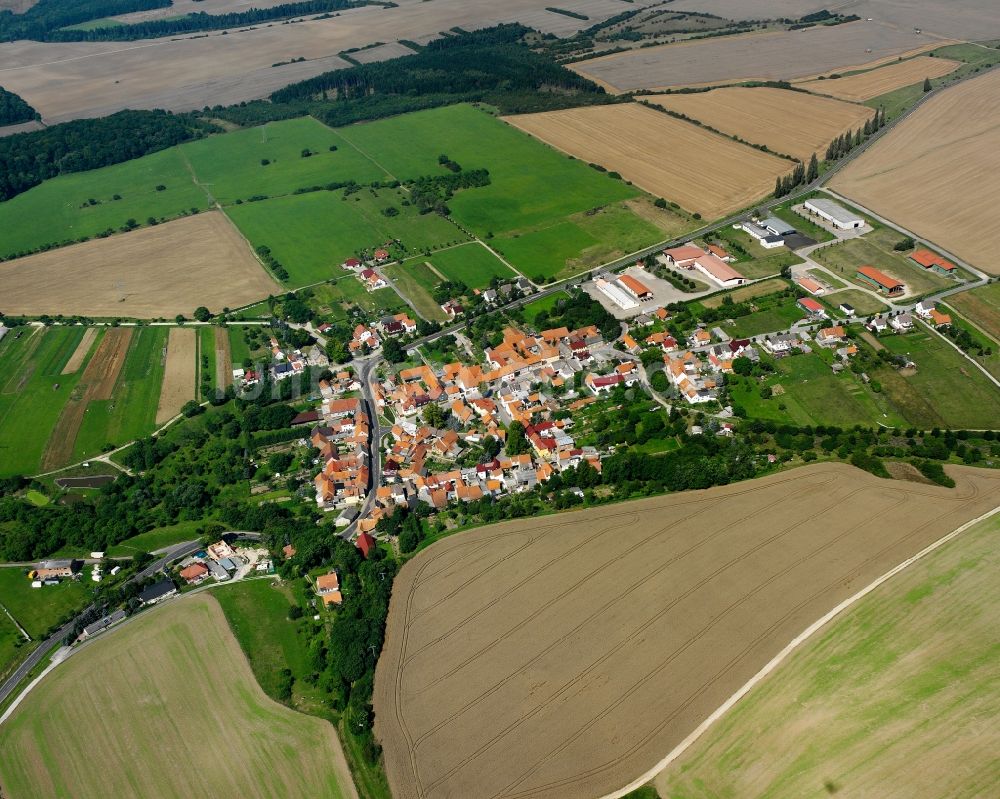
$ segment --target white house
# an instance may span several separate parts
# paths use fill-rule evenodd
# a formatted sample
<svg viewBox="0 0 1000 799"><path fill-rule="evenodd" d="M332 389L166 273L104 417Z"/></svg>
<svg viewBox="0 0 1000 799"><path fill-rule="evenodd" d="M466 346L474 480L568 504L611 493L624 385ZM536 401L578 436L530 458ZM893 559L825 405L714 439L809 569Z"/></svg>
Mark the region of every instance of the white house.
<svg viewBox="0 0 1000 799"><path fill-rule="evenodd" d="M913 319L911 315L907 313L903 313L892 317L890 321L892 328L898 332L904 332L913 328Z"/></svg>

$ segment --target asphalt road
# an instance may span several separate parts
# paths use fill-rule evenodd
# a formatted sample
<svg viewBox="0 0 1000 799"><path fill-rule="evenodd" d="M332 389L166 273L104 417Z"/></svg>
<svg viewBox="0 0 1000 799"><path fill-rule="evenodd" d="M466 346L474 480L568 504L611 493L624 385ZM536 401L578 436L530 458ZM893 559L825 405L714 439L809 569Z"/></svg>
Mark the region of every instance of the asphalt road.
<svg viewBox="0 0 1000 799"><path fill-rule="evenodd" d="M63 639L72 631L76 618L59 629L31 653L28 657L7 679L0 687L0 705L4 702L33 668L46 658L51 651L62 643ZM154 574L172 561L188 556L201 549L201 543L197 541L177 544L165 554L128 580L129 583L142 580ZM80 615L91 610L92 606L88 606Z"/></svg>

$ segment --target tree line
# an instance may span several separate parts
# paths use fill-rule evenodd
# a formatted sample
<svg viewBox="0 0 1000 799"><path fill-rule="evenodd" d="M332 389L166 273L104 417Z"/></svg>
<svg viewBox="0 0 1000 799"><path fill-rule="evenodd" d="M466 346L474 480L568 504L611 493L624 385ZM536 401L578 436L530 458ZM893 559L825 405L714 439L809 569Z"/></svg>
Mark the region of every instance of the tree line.
<svg viewBox="0 0 1000 799"><path fill-rule="evenodd" d="M48 41L110 41L133 40L162 37L186 33L244 27L250 25L298 16L333 12L371 4L384 5L366 0L303 0L267 8L251 8L245 11L217 14L201 12L191 13L171 19L154 19L132 24L103 26L87 29L64 29L49 31L44 38Z"/></svg>

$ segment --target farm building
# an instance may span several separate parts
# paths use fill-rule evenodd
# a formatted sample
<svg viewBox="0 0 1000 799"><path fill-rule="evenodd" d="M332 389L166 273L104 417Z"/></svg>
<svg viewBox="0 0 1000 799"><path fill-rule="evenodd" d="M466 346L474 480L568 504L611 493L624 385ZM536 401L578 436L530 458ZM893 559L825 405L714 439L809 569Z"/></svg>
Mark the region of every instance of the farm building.
<svg viewBox="0 0 1000 799"><path fill-rule="evenodd" d="M811 316L826 317L826 313L822 305L814 299L810 298L801 298L797 301L797 305Z"/></svg>
<svg viewBox="0 0 1000 799"><path fill-rule="evenodd" d="M637 279L627 274L619 277L617 282L625 292L637 300L642 301L648 300L653 298L653 293L647 286Z"/></svg>
<svg viewBox="0 0 1000 799"><path fill-rule="evenodd" d="M759 221L759 226L769 231L773 234L783 237L795 234L798 231L791 225L776 217L772 216Z"/></svg>
<svg viewBox="0 0 1000 799"><path fill-rule="evenodd" d="M858 268L856 275L858 279L874 287L880 291L890 296L895 296L902 295L905 290L905 284L868 265L865 265Z"/></svg>
<svg viewBox="0 0 1000 799"><path fill-rule="evenodd" d="M769 230L750 221L745 221L739 226L758 242L764 248L771 249L783 246L784 242L783 238L775 234Z"/></svg>
<svg viewBox="0 0 1000 799"><path fill-rule="evenodd" d="M803 204L807 210L820 217L839 229L854 229L864 227L865 221L861 217L845 208L835 201L826 199L810 199Z"/></svg>
<svg viewBox="0 0 1000 799"><path fill-rule="evenodd" d="M663 255L667 262L682 267L688 267L697 259L705 254L703 250L699 247L694 245L687 244L665 250Z"/></svg>
<svg viewBox="0 0 1000 799"><path fill-rule="evenodd" d="M714 255L725 262L730 263L736 260L730 253L720 246L715 244L708 244L708 252Z"/></svg>
<svg viewBox="0 0 1000 799"><path fill-rule="evenodd" d="M847 316L850 317L854 316L856 312L853 306L847 303L842 303L838 306L839 310Z"/></svg>
<svg viewBox="0 0 1000 799"><path fill-rule="evenodd" d="M618 281L609 281L604 278L599 278L595 280L595 287L613 301L617 305L624 310L631 310L638 307L638 302L618 284Z"/></svg>
<svg viewBox="0 0 1000 799"><path fill-rule="evenodd" d="M700 256L693 264L693 268L707 277L716 284L724 288L734 287L746 283L746 278L721 259L711 253Z"/></svg>
<svg viewBox="0 0 1000 799"><path fill-rule="evenodd" d="M924 249L920 249L913 252L909 257L918 264L924 268L946 276L953 274L956 268L955 264L928 250Z"/></svg>
<svg viewBox="0 0 1000 799"><path fill-rule="evenodd" d="M800 277L795 280L796 284L806 291L813 295L819 295L825 292L825 288L819 282L807 277Z"/></svg>

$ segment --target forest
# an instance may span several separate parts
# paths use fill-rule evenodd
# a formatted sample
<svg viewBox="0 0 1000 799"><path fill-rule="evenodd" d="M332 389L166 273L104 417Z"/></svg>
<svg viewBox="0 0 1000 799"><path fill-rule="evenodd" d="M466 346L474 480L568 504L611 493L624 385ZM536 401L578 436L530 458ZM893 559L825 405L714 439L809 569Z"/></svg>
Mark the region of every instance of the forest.
<svg viewBox="0 0 1000 799"><path fill-rule="evenodd" d="M0 41L11 41L22 39L45 40L61 28L111 16L171 6L171 0L41 0L20 15L8 10L0 10Z"/></svg>
<svg viewBox="0 0 1000 799"><path fill-rule="evenodd" d="M40 119L40 115L25 101L18 95L0 87L0 126L17 124Z"/></svg>

